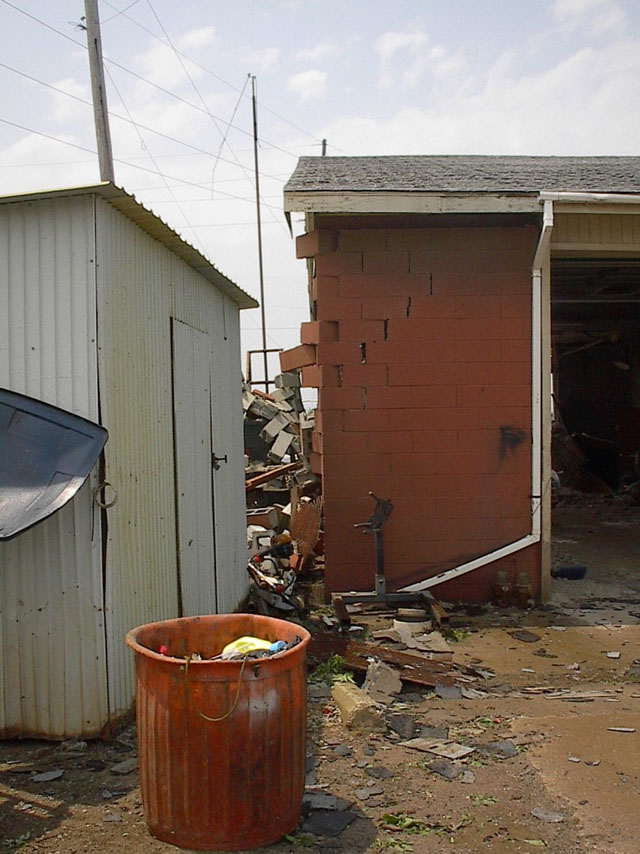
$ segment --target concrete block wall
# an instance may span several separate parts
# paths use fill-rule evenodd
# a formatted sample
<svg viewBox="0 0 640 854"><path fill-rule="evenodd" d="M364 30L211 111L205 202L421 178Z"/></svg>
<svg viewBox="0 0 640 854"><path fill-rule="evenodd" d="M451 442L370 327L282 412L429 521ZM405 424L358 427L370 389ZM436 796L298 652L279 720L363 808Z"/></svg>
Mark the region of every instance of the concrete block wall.
<svg viewBox="0 0 640 854"><path fill-rule="evenodd" d="M427 577L512 542L530 532L531 401L531 265L539 231L534 227L432 228L365 228L354 215L352 228L315 231L297 239L298 257L313 258L314 275L311 289L314 321L303 324L297 365L293 350L283 354L287 367L302 367L302 383L318 388L317 437L314 442L315 465L323 475L327 591L374 588L374 540L353 527L368 518L374 507L368 491L393 502L394 510L384 529L385 565L390 590ZM539 549L532 548L435 590L444 599L489 600L497 567L514 574L527 570L536 592L539 584Z"/></svg>

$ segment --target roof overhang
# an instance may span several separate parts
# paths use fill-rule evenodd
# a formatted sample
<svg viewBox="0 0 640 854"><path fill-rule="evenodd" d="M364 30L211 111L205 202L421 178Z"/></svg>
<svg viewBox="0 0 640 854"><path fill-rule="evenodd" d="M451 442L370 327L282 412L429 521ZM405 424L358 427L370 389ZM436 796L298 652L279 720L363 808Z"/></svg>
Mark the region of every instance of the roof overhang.
<svg viewBox="0 0 640 854"><path fill-rule="evenodd" d="M284 212L369 214L376 213L442 214L448 213L539 213L541 209L539 194L481 193L386 192L376 191L340 192L336 191L284 191Z"/></svg>
<svg viewBox="0 0 640 854"><path fill-rule="evenodd" d="M123 189L108 182L102 182L96 184L34 192L0 196L0 205L21 202L32 202L72 196L93 195L106 199L112 206L152 237L161 243L226 295L241 309L249 309L258 307L259 303L252 297L224 275L201 253L185 240L159 217Z"/></svg>

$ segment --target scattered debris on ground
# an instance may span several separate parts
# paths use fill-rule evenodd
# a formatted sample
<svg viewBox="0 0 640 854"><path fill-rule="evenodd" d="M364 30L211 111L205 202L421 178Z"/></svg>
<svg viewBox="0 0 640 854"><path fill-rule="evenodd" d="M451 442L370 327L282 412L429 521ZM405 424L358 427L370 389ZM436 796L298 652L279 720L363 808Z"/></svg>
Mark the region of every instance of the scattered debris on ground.
<svg viewBox="0 0 640 854"><path fill-rule="evenodd" d="M554 565L589 567L583 577L553 579L550 605L526 609L494 605L469 608L438 603L439 620L430 609L348 604L350 625L345 627L323 595L319 496L313 479L299 462L278 477L283 499L251 508L252 544L289 534L290 555L276 558L296 573L293 591L305 605L284 614L313 632L309 650L307 767L300 827L259 854L292 854L306 849L417 854L455 850L461 854L523 852L541 848L558 854L611 851L615 854L636 854L639 835L640 747L637 722L640 711L640 592L637 509L608 495L561 504L557 511ZM177 850L148 835L138 786L135 730L131 725L110 741L52 743L11 741L0 743L0 838L6 851L137 854Z"/></svg>

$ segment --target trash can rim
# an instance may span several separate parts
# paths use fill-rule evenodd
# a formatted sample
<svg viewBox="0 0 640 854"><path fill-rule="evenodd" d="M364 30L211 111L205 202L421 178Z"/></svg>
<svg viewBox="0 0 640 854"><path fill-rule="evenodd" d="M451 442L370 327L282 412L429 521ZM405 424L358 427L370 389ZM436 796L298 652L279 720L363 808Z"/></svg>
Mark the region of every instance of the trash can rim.
<svg viewBox="0 0 640 854"><path fill-rule="evenodd" d="M141 630L169 623L188 622L202 618L227 617L246 617L265 616L244 613L236 614L216 614L198 615L191 617L179 617L139 625L129 630L125 636L125 643L135 652L155 660L167 663L185 665L186 657L181 658L166 654L159 653L148 647L143 646L137 639L137 633ZM293 647L274 654L267 657L269 661L283 659L307 645L311 637L310 633L305 627L295 623L288 623L299 629L301 634L301 641ZM242 660L220 660L206 659L202 660L189 660L189 667L199 667L203 665L224 665L236 668L242 666ZM278 622L290 622L278 618L270 617L264 618ZM255 659L259 661L264 659Z"/></svg>

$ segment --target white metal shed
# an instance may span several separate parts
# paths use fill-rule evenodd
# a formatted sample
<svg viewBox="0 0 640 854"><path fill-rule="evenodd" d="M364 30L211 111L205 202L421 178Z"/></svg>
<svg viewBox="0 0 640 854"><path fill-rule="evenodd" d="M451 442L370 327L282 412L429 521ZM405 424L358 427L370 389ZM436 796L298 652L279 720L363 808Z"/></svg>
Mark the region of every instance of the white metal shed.
<svg viewBox="0 0 640 854"><path fill-rule="evenodd" d="M138 624L172 617L234 610L247 590L239 310L258 304L132 196L109 183L0 198L0 386L43 400L105 425L110 438L92 475L70 503L37 526L0 545L0 736L87 737L101 734L131 707L134 691L133 661L124 644L125 631Z"/></svg>

